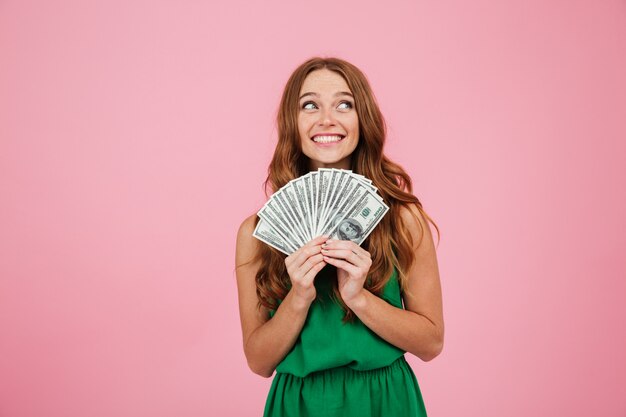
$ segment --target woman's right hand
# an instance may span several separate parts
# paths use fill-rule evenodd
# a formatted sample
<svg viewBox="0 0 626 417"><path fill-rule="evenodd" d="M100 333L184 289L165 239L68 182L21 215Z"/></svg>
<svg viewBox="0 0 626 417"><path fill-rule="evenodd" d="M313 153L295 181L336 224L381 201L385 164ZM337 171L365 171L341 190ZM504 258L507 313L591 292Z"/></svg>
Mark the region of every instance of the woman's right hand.
<svg viewBox="0 0 626 417"><path fill-rule="evenodd" d="M327 241L330 236L320 236L313 239L292 254L286 257L285 262L287 270L292 286L291 290L294 296L308 304L309 304L316 298L316 290L314 284L314 279L317 274L326 264L321 253L321 245Z"/></svg>

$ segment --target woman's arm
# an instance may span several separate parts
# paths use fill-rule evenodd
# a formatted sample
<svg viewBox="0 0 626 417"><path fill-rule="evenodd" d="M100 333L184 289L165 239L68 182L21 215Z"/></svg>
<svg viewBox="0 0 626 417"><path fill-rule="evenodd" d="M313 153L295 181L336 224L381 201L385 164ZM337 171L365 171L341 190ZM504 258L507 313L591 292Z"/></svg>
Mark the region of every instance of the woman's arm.
<svg viewBox="0 0 626 417"><path fill-rule="evenodd" d="M344 302L364 324L386 341L427 361L433 359L443 350L444 328L441 286L435 249L429 226L414 205L410 209L415 214L422 226L421 230L409 209L403 209L401 216L415 243L415 260L407 273L408 283L404 296L405 310L395 307L361 287L354 296ZM346 260L333 261L326 261L341 268L340 263ZM421 237L421 244L417 247Z"/></svg>
<svg viewBox="0 0 626 417"><path fill-rule="evenodd" d="M315 297L314 277L325 264L320 253L320 246L324 239L319 238L313 240L286 259L292 283L292 287L270 320L267 308L258 308L255 279L260 263L250 261L254 258L261 243L253 235L255 214L243 222L238 232L236 254L236 270L241 324L242 328L244 352L250 369L257 374L268 378L272 375L276 367L294 345L303 327L310 305Z"/></svg>

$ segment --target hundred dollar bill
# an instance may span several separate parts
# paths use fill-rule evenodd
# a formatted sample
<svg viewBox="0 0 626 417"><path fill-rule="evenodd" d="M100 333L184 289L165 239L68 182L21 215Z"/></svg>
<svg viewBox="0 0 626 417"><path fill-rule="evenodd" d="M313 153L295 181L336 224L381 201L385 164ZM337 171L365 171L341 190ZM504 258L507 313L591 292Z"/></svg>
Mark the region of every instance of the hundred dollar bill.
<svg viewBox="0 0 626 417"><path fill-rule="evenodd" d="M289 186L295 198L296 208L299 212L300 217L300 221L309 240L313 238L311 231L311 217L308 203L304 176L290 181Z"/></svg>
<svg viewBox="0 0 626 417"><path fill-rule="evenodd" d="M331 171L330 169L322 169L324 168L318 170L317 202L316 215L315 220L316 226L316 230L315 235L320 236L320 230L322 227L320 218L324 207L324 201L327 193Z"/></svg>
<svg viewBox="0 0 626 417"><path fill-rule="evenodd" d="M332 232L332 228L337 224L339 220L343 218L360 199L365 195L368 190L363 184L359 183L355 185L347 195L334 210L330 215L326 222L327 226L331 228L327 231L330 235Z"/></svg>
<svg viewBox="0 0 626 417"><path fill-rule="evenodd" d="M339 169L323 169L319 169L327 176L328 180L328 184L322 200L322 211L318 215L318 221L319 219L318 227L319 227L317 235L323 234L322 231L325 227L324 220L326 216L328 209L329 203L336 191L337 184L341 174Z"/></svg>
<svg viewBox="0 0 626 417"><path fill-rule="evenodd" d="M363 242L385 214L389 210L370 179L349 170L321 168L293 180L274 193L258 213L262 221L255 230L255 236L285 253L293 253L313 238L322 234L353 240L359 244Z"/></svg>
<svg viewBox="0 0 626 417"><path fill-rule="evenodd" d="M308 222L309 229L312 235L314 234L314 224L313 220L314 216L314 209L313 202L314 198L312 180L312 175L308 174L304 176L302 182L304 186L305 199L307 208Z"/></svg>
<svg viewBox="0 0 626 417"><path fill-rule="evenodd" d="M341 195L347 179L349 178L349 171L343 170L339 170L335 169L333 172L335 180L328 194L327 200L325 206L325 210L321 216L321 224L324 225L329 213L333 211L334 205Z"/></svg>
<svg viewBox="0 0 626 417"><path fill-rule="evenodd" d="M352 173L352 177L353 176L359 180L373 191L376 192L378 191L378 188L374 186L372 180L369 179L362 175L358 174ZM381 197L379 196L376 194L377 197Z"/></svg>
<svg viewBox="0 0 626 417"><path fill-rule="evenodd" d="M311 212L311 223L312 227L311 229L315 234L316 228L316 220L317 202L316 198L317 194L317 180L318 172L312 172L307 177L310 183L310 194L311 200L310 198Z"/></svg>
<svg viewBox="0 0 626 417"><path fill-rule="evenodd" d="M310 240L308 232L306 227L302 220L303 219L303 215L300 210L297 197L291 183L287 183L276 195L276 198L280 201L282 201L288 216L291 215L293 221L293 225L298 229L305 242Z"/></svg>
<svg viewBox="0 0 626 417"><path fill-rule="evenodd" d="M257 214L261 219L268 223L272 230L278 234L290 247L295 249L300 247L301 243L296 240L293 233L288 228L285 221L282 218L282 213L275 211L271 202L267 202Z"/></svg>
<svg viewBox="0 0 626 417"><path fill-rule="evenodd" d="M262 241L272 247L282 252L287 255L289 255L295 251L289 244L278 235L268 222L261 218L260 218L254 231L253 234L254 237Z"/></svg>
<svg viewBox="0 0 626 417"><path fill-rule="evenodd" d="M328 234L333 238L344 240L350 240L360 245L367 237L387 212L390 209L373 194L370 190L366 190L364 194L350 207L346 213L340 213L332 219L328 227L322 234Z"/></svg>
<svg viewBox="0 0 626 417"><path fill-rule="evenodd" d="M277 203L276 205L277 209L282 210L284 217L287 221L289 227L292 231L302 243L303 246L308 240L299 220L299 217L293 199L288 197L287 187L283 187L277 192L272 195L272 199Z"/></svg>
<svg viewBox="0 0 626 417"><path fill-rule="evenodd" d="M327 225L329 220L335 217L346 200L350 197L352 192L356 187L360 188L364 192L366 188L364 185L354 178L349 175L345 175L345 179L341 185L337 187L337 191L329 203L326 213L323 217L322 222L323 225Z"/></svg>
<svg viewBox="0 0 626 417"><path fill-rule="evenodd" d="M286 210L282 204L282 201L273 196L266 204L264 207L269 208L268 212L274 215L274 216L281 226L289 232L289 236L291 241L296 243L298 247L303 246L305 242L304 238L295 227L292 220L287 214ZM259 213L260 217L264 218L265 210L262 209ZM271 224L275 222L273 219L266 218L265 220Z"/></svg>

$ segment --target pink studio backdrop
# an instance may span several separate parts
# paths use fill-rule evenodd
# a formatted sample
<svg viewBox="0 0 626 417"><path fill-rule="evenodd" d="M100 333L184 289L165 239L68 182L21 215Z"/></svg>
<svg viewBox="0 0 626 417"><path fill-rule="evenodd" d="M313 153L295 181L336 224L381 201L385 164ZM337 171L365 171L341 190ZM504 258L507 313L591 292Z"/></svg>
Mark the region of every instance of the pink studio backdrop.
<svg viewBox="0 0 626 417"><path fill-rule="evenodd" d="M336 55L354 62L368 75L389 125L388 153L412 174L416 193L443 231L438 251L444 295L446 338L445 352L428 364L409 355L431 416L626 416L626 355L626 234L626 4L623 0L433 1L335 2L68 1L3 0L0 11L0 417L175 417L260 415L270 382L249 372L242 350L234 270L235 235L240 222L264 202L261 186L275 141L274 117L282 87L291 71L310 55Z"/></svg>

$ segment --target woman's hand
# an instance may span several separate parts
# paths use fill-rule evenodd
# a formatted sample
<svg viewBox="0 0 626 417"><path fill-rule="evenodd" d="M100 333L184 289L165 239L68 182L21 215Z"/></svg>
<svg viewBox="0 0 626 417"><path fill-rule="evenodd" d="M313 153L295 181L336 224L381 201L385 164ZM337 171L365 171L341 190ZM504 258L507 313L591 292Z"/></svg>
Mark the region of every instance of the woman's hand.
<svg viewBox="0 0 626 417"><path fill-rule="evenodd" d="M297 298L303 301L308 305L316 298L316 290L314 284L314 279L317 274L326 264L321 253L321 246L328 238L328 236L320 236L312 240L290 255L285 260L286 267L290 278L292 286L291 290Z"/></svg>
<svg viewBox="0 0 626 417"><path fill-rule="evenodd" d="M338 289L343 300L348 306L360 296L364 290L363 286L369 272L372 262L370 253L353 242L348 240L339 240L329 239L321 246L321 251L324 261L337 267Z"/></svg>

